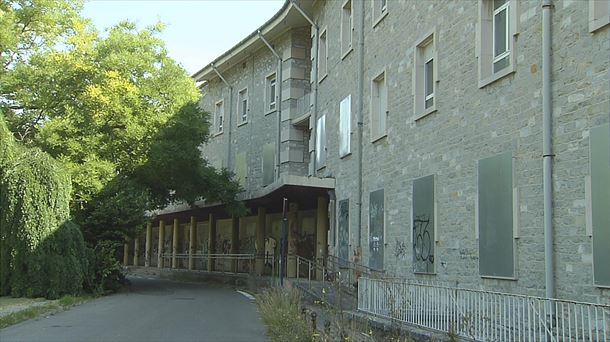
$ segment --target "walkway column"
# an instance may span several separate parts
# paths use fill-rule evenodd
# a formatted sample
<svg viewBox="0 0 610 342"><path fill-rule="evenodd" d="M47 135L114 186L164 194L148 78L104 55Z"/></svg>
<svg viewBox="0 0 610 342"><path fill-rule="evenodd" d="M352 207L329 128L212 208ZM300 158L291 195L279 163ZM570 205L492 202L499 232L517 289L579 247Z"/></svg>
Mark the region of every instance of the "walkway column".
<svg viewBox="0 0 610 342"><path fill-rule="evenodd" d="M193 270L194 266L193 261L193 257L195 253L196 244L195 242L197 238L197 224L195 216L191 216L190 220L189 241L189 249L188 264L188 268L189 270Z"/></svg>
<svg viewBox="0 0 610 342"><path fill-rule="evenodd" d="M173 224L172 246L172 262L171 266L174 270L177 266L177 256L178 250L179 228L179 221L178 219L174 219Z"/></svg>
<svg viewBox="0 0 610 342"><path fill-rule="evenodd" d="M134 240L134 251L133 262L133 266L139 266L139 257L140 249L139 242L139 238L137 235Z"/></svg>
<svg viewBox="0 0 610 342"><path fill-rule="evenodd" d="M208 223L209 228L208 247L208 271L210 272L214 271L214 267L215 261L211 255L215 254L216 238L216 220L211 212L210 212Z"/></svg>
<svg viewBox="0 0 610 342"><path fill-rule="evenodd" d="M239 253L239 228L240 224L239 223L240 219L237 217L233 216L232 219L231 243L231 249L230 253L234 255ZM232 259L231 264L231 272L236 273L238 269L238 262L236 259Z"/></svg>
<svg viewBox="0 0 610 342"><path fill-rule="evenodd" d="M164 244L165 228L165 224L163 220L159 220L159 231L158 252L158 258L157 267L159 268L163 268L164 266L163 254L164 252Z"/></svg>
<svg viewBox="0 0 610 342"><path fill-rule="evenodd" d="M327 248L328 220L328 201L327 197L323 196L319 196L317 200L316 231L316 261L319 263L323 263L327 255ZM322 280L324 275L320 272L316 272L317 280Z"/></svg>
<svg viewBox="0 0 610 342"><path fill-rule="evenodd" d="M124 244L123 262L124 267L125 266L130 266L128 265L129 257L129 245L126 241Z"/></svg>
<svg viewBox="0 0 610 342"><path fill-rule="evenodd" d="M255 272L258 276L262 276L264 271L265 257L265 248L266 212L266 208L262 207L258 207L258 214L256 230L256 251L255 268Z"/></svg>
<svg viewBox="0 0 610 342"><path fill-rule="evenodd" d="M287 268L287 278L296 278L296 262L297 264L296 256L297 252L296 243L296 237L298 233L298 203L289 203L288 220L288 248L287 255L288 253Z"/></svg>
<svg viewBox="0 0 610 342"><path fill-rule="evenodd" d="M152 229L152 223L148 221L146 228L145 252L145 267L150 267L151 255L151 249Z"/></svg>

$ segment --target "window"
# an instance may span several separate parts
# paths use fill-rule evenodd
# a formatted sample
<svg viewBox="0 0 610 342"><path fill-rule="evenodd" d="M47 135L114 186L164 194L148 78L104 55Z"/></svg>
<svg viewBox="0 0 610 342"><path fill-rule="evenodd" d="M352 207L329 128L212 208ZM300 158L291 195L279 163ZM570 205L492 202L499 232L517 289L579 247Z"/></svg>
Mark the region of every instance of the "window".
<svg viewBox="0 0 610 342"><path fill-rule="evenodd" d="M416 273L435 273L435 242L437 241L436 226L435 178L434 174L413 180L412 224L413 258L413 268Z"/></svg>
<svg viewBox="0 0 610 342"><path fill-rule="evenodd" d="M386 136L386 124L388 112L388 94L387 85L385 77L385 71L372 80L371 101L371 140L374 141Z"/></svg>
<svg viewBox="0 0 610 342"><path fill-rule="evenodd" d="M275 160L275 144L264 144L263 147L262 155L263 185L264 186L271 184L274 180Z"/></svg>
<svg viewBox="0 0 610 342"><path fill-rule="evenodd" d="M480 14L478 46L477 52L479 61L479 87L482 87L515 71L515 59L514 42L516 34L517 16L517 1L513 0L480 0Z"/></svg>
<svg viewBox="0 0 610 342"><path fill-rule="evenodd" d="M414 97L416 120L432 112L436 109L436 99L435 101L437 78L436 44L433 33L430 33L416 45L415 52L414 75L415 79Z"/></svg>
<svg viewBox="0 0 610 342"><path fill-rule="evenodd" d="M346 266L346 261L349 260L350 227L349 220L349 199L345 199L338 202L338 238L337 240L338 256L340 259L340 264L345 267Z"/></svg>
<svg viewBox="0 0 610 342"><path fill-rule="evenodd" d="M214 122L215 128L215 132L218 134L223 132L224 116L224 103L221 99L221 101L216 102L215 107L215 124Z"/></svg>
<svg viewBox="0 0 610 342"><path fill-rule="evenodd" d="M266 77L266 112L268 113L274 111L276 108L276 74L274 73Z"/></svg>
<svg viewBox="0 0 610 342"><path fill-rule="evenodd" d="M479 160L478 165L477 226L479 245L479 274L484 277L507 278L515 278L514 266L515 253L514 248L514 239L516 235L516 225L517 221L513 215L517 206L515 192L513 188L513 166L511 153L505 153Z"/></svg>
<svg viewBox="0 0 610 342"><path fill-rule="evenodd" d="M610 24L610 0L589 0L589 31L593 32L609 24Z"/></svg>
<svg viewBox="0 0 610 342"><path fill-rule="evenodd" d="M249 109L248 104L248 92L247 88L245 88L238 92L238 112L240 115L240 124L246 123L248 120L248 113Z"/></svg>
<svg viewBox="0 0 610 342"><path fill-rule="evenodd" d="M234 174L235 172L235 177L241 186L245 186L246 182L247 172L247 156L246 152L239 152L236 156Z"/></svg>
<svg viewBox="0 0 610 342"><path fill-rule="evenodd" d="M372 14L373 12L372 20L373 18L373 27L374 27L387 15L388 11L387 6L388 1L386 0L373 0L372 3L373 9Z"/></svg>
<svg viewBox="0 0 610 342"><path fill-rule="evenodd" d="M591 194L590 199L591 209L589 214L591 216L593 251L593 262L594 284L600 286L610 287L610 269L607 265L610 258L610 211L607 209L610 208L610 136L608 124L590 129L590 192Z"/></svg>
<svg viewBox="0 0 610 342"><path fill-rule="evenodd" d="M327 51L327 34L326 30L322 30L319 37L318 54L318 82L321 82L327 75L327 58L328 60Z"/></svg>
<svg viewBox="0 0 610 342"><path fill-rule="evenodd" d="M325 115L318 118L316 128L316 168L318 169L322 168L326 166L326 153L327 147L326 143L325 120Z"/></svg>
<svg viewBox="0 0 610 342"><path fill-rule="evenodd" d="M342 58L344 58L352 49L353 25L352 0L346 0L343 4L342 8L341 17L341 44Z"/></svg>
<svg viewBox="0 0 610 342"><path fill-rule="evenodd" d="M350 142L351 132L351 95L349 95L341 101L340 106L340 144L339 149L340 157L348 156L351 152Z"/></svg>
<svg viewBox="0 0 610 342"><path fill-rule="evenodd" d="M384 266L385 227L384 196L384 188L370 193L369 200L369 267L378 270L383 270Z"/></svg>

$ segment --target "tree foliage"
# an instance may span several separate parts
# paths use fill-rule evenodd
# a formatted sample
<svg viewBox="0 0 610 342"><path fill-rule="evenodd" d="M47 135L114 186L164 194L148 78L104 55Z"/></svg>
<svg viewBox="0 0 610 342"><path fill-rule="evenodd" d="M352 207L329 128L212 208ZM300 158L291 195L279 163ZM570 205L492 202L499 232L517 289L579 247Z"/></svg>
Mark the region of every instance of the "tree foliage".
<svg viewBox="0 0 610 342"><path fill-rule="evenodd" d="M1 21L9 24L7 29L0 29L0 52L6 61L0 75L0 106L15 137L25 144L39 147L61 163L72 179L70 202L73 216L81 227L86 238L92 244L101 239L118 240L134 234L136 227L144 222L146 213L176 201L192 203L199 199L227 202L232 213L243 213L244 207L235 198L240 189L229 171L213 169L201 156L200 146L206 142L209 134L209 115L197 107L199 91L185 70L169 57L162 40L158 36L163 24L140 29L130 22L120 22L102 35L78 15L80 4L65 0L0 1ZM3 38L25 27L31 27L21 37ZM36 20L37 25L30 26L28 17ZM32 43L36 48L27 49Z"/></svg>
<svg viewBox="0 0 610 342"><path fill-rule="evenodd" d="M14 143L0 115L0 139L3 143L3 156L0 160L0 294L18 296L44 296L50 298L56 298L63 294L76 294L81 290L86 270L86 258L84 241L78 226L68 221L69 217L70 180L68 175L54 159L36 148L25 148Z"/></svg>

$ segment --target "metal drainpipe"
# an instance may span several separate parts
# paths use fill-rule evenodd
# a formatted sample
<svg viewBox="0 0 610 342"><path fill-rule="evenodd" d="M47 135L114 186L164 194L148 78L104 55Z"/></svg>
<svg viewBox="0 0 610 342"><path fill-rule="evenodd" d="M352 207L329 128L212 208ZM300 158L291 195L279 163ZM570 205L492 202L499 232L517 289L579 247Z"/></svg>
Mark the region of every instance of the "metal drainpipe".
<svg viewBox="0 0 610 342"><path fill-rule="evenodd" d="M545 263L545 274L546 298L556 298L555 289L554 248L553 208L552 165L553 161L552 138L552 115L551 60L552 37L551 26L551 11L553 7L552 0L542 0L542 79L543 119L543 175L544 209Z"/></svg>
<svg viewBox="0 0 610 342"><path fill-rule="evenodd" d="M318 96L318 69L317 65L318 47L318 42L319 28L318 26L309 15L298 6L294 0L290 0L293 7L297 9L310 24L314 30L313 45L313 49L312 53L314 57L314 61L312 64L313 82L313 114L314 120L313 124L311 128L312 134L314 141L314 147L315 145L316 134L317 126L318 112L317 108ZM312 165L313 165L312 176L315 176L317 167L316 158L315 152L311 161Z"/></svg>
<svg viewBox="0 0 610 342"><path fill-rule="evenodd" d="M357 105L358 109L357 128L358 143L357 164L357 214L358 239L357 244L358 249L361 249L362 243L362 198L363 196L362 183L363 145L363 107L364 85L364 11L365 9L364 0L360 0L359 17L358 50L358 62L359 66L358 75L358 96Z"/></svg>
<svg viewBox="0 0 610 342"><path fill-rule="evenodd" d="M228 138L227 149L227 169L231 170L231 147L232 129L233 107L233 86L227 82L227 80L222 76L213 63L212 62L211 66L215 72L223 82L228 87L230 92L229 107L228 129L227 134Z"/></svg>
<svg viewBox="0 0 610 342"><path fill-rule="evenodd" d="M263 36L260 30L257 31L259 37L274 55L278 60L277 72L276 77L277 99L276 103L277 121L277 136L276 145L277 143L276 152L276 169L275 180L279 179L280 173L280 156L281 134L281 109L282 103L283 63L282 58L279 54Z"/></svg>

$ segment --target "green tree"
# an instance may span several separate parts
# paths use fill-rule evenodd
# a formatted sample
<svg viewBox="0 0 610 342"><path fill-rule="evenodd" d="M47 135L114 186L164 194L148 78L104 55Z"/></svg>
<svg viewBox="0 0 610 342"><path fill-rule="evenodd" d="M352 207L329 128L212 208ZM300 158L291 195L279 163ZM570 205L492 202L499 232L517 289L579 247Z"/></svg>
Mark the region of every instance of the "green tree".
<svg viewBox="0 0 610 342"><path fill-rule="evenodd" d="M234 200L240 189L227 170L215 170L201 157L200 146L207 141L209 133L208 114L198 108L199 91L187 72L168 56L163 41L157 37L163 26L159 24L140 30L131 22L122 22L113 27L103 37L83 20L73 20L74 26L65 32L60 49L40 49L13 63L0 81L0 103L16 136L25 142L39 147L64 164L71 176L73 186L71 201L73 213L89 241L133 235L135 227L144 223L146 213L176 200L192 204L198 199L227 202L234 213L243 213L244 206Z"/></svg>

